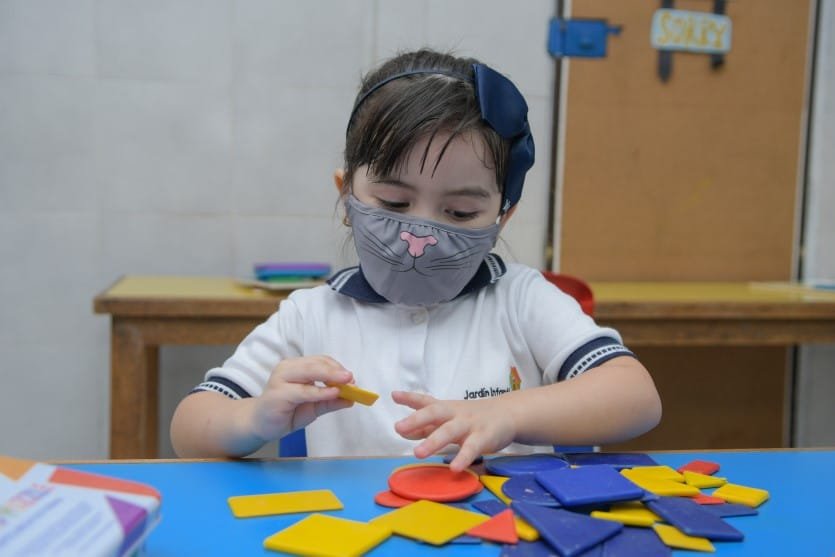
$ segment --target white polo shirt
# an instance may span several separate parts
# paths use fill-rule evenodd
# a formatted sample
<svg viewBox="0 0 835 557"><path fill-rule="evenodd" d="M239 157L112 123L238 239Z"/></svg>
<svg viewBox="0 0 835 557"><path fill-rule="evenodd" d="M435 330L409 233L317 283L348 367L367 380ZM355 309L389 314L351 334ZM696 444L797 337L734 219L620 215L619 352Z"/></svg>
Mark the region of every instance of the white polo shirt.
<svg viewBox="0 0 835 557"><path fill-rule="evenodd" d="M389 394L394 390L425 392L439 399L459 400L497 396L512 389L535 387L575 376L617 355L631 355L615 330L600 327L582 311L576 301L545 280L538 270L512 263L499 281L448 302L426 308L362 302L325 286L296 291L280 304L279 310L249 334L222 367L210 370L197 390L215 390L233 398L260 395L272 371L282 359L302 356L329 355L353 373L357 386L382 395L372 407L360 405L324 415L306 427L308 456L410 455L417 442L404 439L395 432L393 424L413 411L394 403ZM513 446L509 450L524 451L523 447Z"/></svg>

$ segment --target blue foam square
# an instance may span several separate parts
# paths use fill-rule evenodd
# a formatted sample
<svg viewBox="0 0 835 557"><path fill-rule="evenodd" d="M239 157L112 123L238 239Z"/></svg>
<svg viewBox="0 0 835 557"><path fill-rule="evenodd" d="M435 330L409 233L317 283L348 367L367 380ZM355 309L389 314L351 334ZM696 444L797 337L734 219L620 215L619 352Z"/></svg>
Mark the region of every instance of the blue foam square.
<svg viewBox="0 0 835 557"><path fill-rule="evenodd" d="M661 497L657 500L646 502L647 507L686 534L718 541L741 541L744 537L743 533L700 505L688 499L679 497Z"/></svg>
<svg viewBox="0 0 835 557"><path fill-rule="evenodd" d="M623 476L613 467L606 465L595 465L576 468L567 468L537 473L534 477L544 488L550 492L565 506L574 506L642 499L645 494L644 490Z"/></svg>

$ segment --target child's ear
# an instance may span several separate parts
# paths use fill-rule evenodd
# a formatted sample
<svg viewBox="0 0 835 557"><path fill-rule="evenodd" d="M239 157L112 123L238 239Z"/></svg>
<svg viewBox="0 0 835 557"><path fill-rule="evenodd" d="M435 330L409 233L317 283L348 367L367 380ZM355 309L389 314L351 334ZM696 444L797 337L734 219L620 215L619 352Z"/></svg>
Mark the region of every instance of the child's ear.
<svg viewBox="0 0 835 557"><path fill-rule="evenodd" d="M344 169L340 168L335 169L333 177L336 188L340 195L343 193L344 175L345 174Z"/></svg>
<svg viewBox="0 0 835 557"><path fill-rule="evenodd" d="M508 211L503 214L500 218L499 223L500 231L510 219L516 210L518 206L518 204L508 209Z"/></svg>

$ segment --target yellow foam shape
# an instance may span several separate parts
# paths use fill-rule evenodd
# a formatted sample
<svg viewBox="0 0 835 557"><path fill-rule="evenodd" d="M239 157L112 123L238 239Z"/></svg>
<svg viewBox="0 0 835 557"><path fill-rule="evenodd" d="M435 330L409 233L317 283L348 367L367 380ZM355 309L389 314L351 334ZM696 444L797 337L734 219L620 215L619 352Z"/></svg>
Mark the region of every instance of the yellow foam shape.
<svg viewBox="0 0 835 557"><path fill-rule="evenodd" d="M608 512L600 511L593 511L591 514L592 517L613 521L632 526L649 527L656 522L662 521L659 516L639 503L635 504L629 504L613 505Z"/></svg>
<svg viewBox="0 0 835 557"><path fill-rule="evenodd" d="M660 524L655 524L653 528L663 543L669 547L693 550L707 552L715 552L715 548L707 538L689 536L672 526Z"/></svg>
<svg viewBox="0 0 835 557"><path fill-rule="evenodd" d="M511 505L511 499L504 494L502 490L502 485L510 478L502 476L482 475L478 477L482 483L489 491L507 505Z"/></svg>
<svg viewBox="0 0 835 557"><path fill-rule="evenodd" d="M727 479L725 478L707 475L690 471L684 471L683 473L685 481L687 484L700 489L718 487L727 483Z"/></svg>
<svg viewBox="0 0 835 557"><path fill-rule="evenodd" d="M644 466L634 467L628 470L630 474L639 475L653 479L677 481L678 482L684 482L685 480L683 475L669 466L663 465L659 465L655 466Z"/></svg>
<svg viewBox="0 0 835 557"><path fill-rule="evenodd" d="M370 523L390 530L396 534L426 542L435 545L441 545L446 543L472 528L489 520L488 516L427 500L421 500L372 519Z"/></svg>
<svg viewBox="0 0 835 557"><path fill-rule="evenodd" d="M351 557L363 555L386 539L391 535L391 531L381 526L320 514L312 514L265 539L263 545L267 549L306 556L339 557Z"/></svg>
<svg viewBox="0 0 835 557"><path fill-rule="evenodd" d="M343 509L343 505L331 490L312 490L310 491L302 491L228 497L228 503L233 515L239 518L244 518L270 515Z"/></svg>
<svg viewBox="0 0 835 557"><path fill-rule="evenodd" d="M752 507L757 507L769 499L769 492L762 489L728 483L713 491L712 495L720 498L728 502L742 504Z"/></svg>
<svg viewBox="0 0 835 557"><path fill-rule="evenodd" d="M522 540L531 542L539 539L539 534L537 530L523 519L514 515L514 519L517 536Z"/></svg>
<svg viewBox="0 0 835 557"><path fill-rule="evenodd" d="M328 384L328 386L337 387L339 390L339 397L348 400L356 402L368 406L373 405L379 397L378 394L358 387L352 384Z"/></svg>
<svg viewBox="0 0 835 557"><path fill-rule="evenodd" d="M700 494L700 490L693 486L670 480L657 479L637 474L629 474L627 469L620 472L631 481L640 487L657 495L662 496L695 496Z"/></svg>

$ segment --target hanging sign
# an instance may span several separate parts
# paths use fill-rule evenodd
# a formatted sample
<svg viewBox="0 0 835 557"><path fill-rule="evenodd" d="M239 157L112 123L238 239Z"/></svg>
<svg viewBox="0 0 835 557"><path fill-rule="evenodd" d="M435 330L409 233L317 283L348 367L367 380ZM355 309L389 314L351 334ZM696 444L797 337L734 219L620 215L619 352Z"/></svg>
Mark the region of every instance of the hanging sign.
<svg viewBox="0 0 835 557"><path fill-rule="evenodd" d="M662 50L669 50L716 54L723 54L730 51L732 27L730 18L726 15L670 9L658 9L653 16L651 30L651 42L653 47Z"/></svg>

